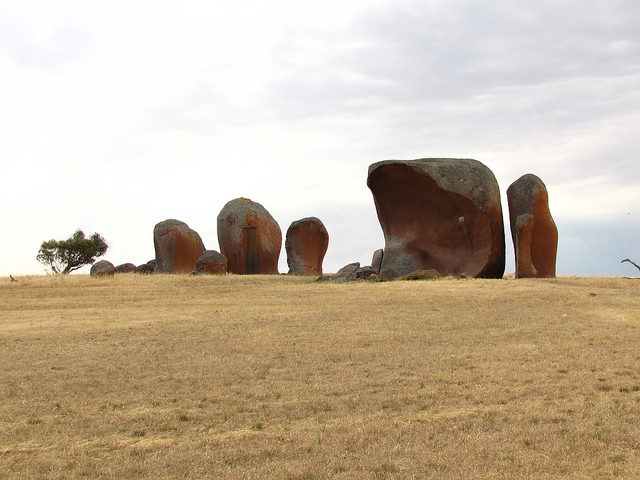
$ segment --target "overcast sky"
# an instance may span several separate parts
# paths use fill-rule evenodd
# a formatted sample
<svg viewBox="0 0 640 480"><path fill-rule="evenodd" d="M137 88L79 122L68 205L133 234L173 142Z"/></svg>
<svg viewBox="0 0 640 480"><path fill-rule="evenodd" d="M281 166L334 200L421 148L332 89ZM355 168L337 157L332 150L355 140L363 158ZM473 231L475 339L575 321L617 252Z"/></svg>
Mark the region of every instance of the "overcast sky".
<svg viewBox="0 0 640 480"><path fill-rule="evenodd" d="M548 187L551 211L559 230L558 275L638 275L634 267L619 262L628 256L640 263L640 7L638 0L434 1L182 1L18 1L0 2L0 122L1 202L0 275L45 273L35 257L42 240L68 238L77 228L102 234L111 245L105 258L115 263L143 263L154 257L153 225L168 218L178 218L200 233L207 248L217 250L216 217L226 202L241 195L263 204L279 223L284 235L291 221L314 215L323 221L331 237L323 269L330 272L354 260L369 265L373 250L385 246L371 194L366 186L367 166L380 160L437 157L475 158L493 170L502 191L525 172L539 175ZM508 273L514 270L506 198L503 194ZM279 270L288 271L283 245Z"/></svg>

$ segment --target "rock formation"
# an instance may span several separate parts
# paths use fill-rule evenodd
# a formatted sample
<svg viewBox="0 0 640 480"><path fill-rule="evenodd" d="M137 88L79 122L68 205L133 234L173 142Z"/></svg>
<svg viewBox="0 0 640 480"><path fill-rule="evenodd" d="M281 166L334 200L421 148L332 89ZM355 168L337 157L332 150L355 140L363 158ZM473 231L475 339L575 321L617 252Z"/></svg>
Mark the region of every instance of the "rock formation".
<svg viewBox="0 0 640 480"><path fill-rule="evenodd" d="M375 163L369 167L367 183L373 194L378 216L385 238L385 246L379 274L386 278L396 278L417 270L434 269L444 275L466 275L476 277L501 278L504 272L505 258L504 230L499 188L493 173L482 163L469 159L421 159L411 161L391 160Z"/></svg>
<svg viewBox="0 0 640 480"><path fill-rule="evenodd" d="M115 267L115 273L130 273L134 272L138 269L137 268L134 264L130 263L125 263Z"/></svg>
<svg viewBox="0 0 640 480"><path fill-rule="evenodd" d="M327 231L322 222L317 217L307 217L292 223L286 233L285 247L287 255L287 263L289 267L289 274L300 275L322 275L322 263L328 247L329 236Z"/></svg>
<svg viewBox="0 0 640 480"><path fill-rule="evenodd" d="M375 251L374 251L371 264L372 269L377 273L379 273L381 267L383 256L384 249L379 249Z"/></svg>
<svg viewBox="0 0 640 480"><path fill-rule="evenodd" d="M282 244L282 236L280 228L275 220L263 206L246 198L238 198L228 202L222 209L217 218L217 232L221 252L227 259L228 263L227 268L230 273L243 274L278 274L278 261Z"/></svg>
<svg viewBox="0 0 640 480"><path fill-rule="evenodd" d="M361 267L359 262L355 262L344 266L334 274L329 276L319 278L319 280L333 282L337 283L368 280L369 281L381 281L384 279L370 266Z"/></svg>
<svg viewBox="0 0 640 480"><path fill-rule="evenodd" d="M555 277L556 260L558 236L557 228L549 210L547 189L541 179L532 174L526 174L511 184L507 191L507 195L509 207L511 232L515 252L516 278L549 277Z"/></svg>
<svg viewBox="0 0 640 480"><path fill-rule="evenodd" d="M90 276L94 277L113 276L115 273L115 269L114 265L110 262L106 260L101 260L92 265L90 272Z"/></svg>
<svg viewBox="0 0 640 480"><path fill-rule="evenodd" d="M206 249L198 233L190 228L186 223L173 219L169 219L157 224L154 229L154 244L156 255L156 260L155 273L188 273L195 270L196 262L201 253Z"/></svg>
<svg viewBox="0 0 640 480"><path fill-rule="evenodd" d="M156 262L155 258L146 263L137 266L136 269L135 273L144 274L153 274L155 270Z"/></svg>
<svg viewBox="0 0 640 480"><path fill-rule="evenodd" d="M204 250L196 262L196 271L200 274L221 274L223 275L227 273L227 258L222 254L214 250Z"/></svg>

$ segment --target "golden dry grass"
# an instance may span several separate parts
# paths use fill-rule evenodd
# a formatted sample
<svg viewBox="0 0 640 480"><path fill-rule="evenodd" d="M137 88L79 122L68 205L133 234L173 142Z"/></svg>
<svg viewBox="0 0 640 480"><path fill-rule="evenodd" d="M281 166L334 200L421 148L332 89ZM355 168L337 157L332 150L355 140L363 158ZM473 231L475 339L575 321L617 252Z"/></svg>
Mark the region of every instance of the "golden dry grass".
<svg viewBox="0 0 640 480"><path fill-rule="evenodd" d="M0 278L0 479L133 478L270 478L303 479L338 478L640 478L640 279L566 278L543 280L440 280L409 282L326 284L303 278L251 276L202 277L122 275L110 280L85 277L21 277L16 284Z"/></svg>

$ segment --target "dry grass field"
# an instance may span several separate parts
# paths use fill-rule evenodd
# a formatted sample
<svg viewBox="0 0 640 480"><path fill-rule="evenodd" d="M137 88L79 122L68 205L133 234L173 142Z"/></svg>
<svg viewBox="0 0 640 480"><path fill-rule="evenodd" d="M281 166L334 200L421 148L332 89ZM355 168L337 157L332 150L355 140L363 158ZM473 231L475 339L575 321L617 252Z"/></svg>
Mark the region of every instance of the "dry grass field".
<svg viewBox="0 0 640 480"><path fill-rule="evenodd" d="M491 280L451 279L373 283L332 284L282 276L138 276L127 274L111 279L94 279L84 276L0 278L0 479L250 478L254 479L399 478L473 479L478 478L640 478L640 280L615 278L561 278L545 280Z"/></svg>

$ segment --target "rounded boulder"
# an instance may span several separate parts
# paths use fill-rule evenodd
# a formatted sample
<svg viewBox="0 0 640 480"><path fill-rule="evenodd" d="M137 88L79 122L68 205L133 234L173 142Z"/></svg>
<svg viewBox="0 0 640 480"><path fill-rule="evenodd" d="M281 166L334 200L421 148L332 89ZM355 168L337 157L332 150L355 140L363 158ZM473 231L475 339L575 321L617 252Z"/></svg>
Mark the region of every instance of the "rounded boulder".
<svg viewBox="0 0 640 480"><path fill-rule="evenodd" d="M116 272L114 265L110 262L106 260L101 260L92 265L90 272L90 277L97 277L114 276Z"/></svg>
<svg viewBox="0 0 640 480"><path fill-rule="evenodd" d="M213 250L204 250L196 262L196 271L200 274L216 274L223 275L227 273L227 258L222 254Z"/></svg>
<svg viewBox="0 0 640 480"><path fill-rule="evenodd" d="M199 234L185 223L181 221L173 219L169 219L159 223L155 226L153 234L156 257L155 273L186 273L193 272L196 267L196 263L200 255L205 249L204 245Z"/></svg>
<svg viewBox="0 0 640 480"><path fill-rule="evenodd" d="M289 267L289 274L296 275L322 275L322 263L328 247L329 237L327 230L321 221L315 217L308 217L293 222L288 229L286 234L285 247L287 255L287 263Z"/></svg>
<svg viewBox="0 0 640 480"><path fill-rule="evenodd" d="M228 262L227 266L228 272L238 274L278 274L278 262L282 244L282 235L279 225L271 215L261 204L246 198L237 198L228 202L220 212L217 218L217 232L221 253L226 257Z"/></svg>

